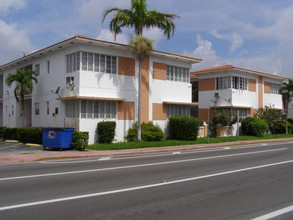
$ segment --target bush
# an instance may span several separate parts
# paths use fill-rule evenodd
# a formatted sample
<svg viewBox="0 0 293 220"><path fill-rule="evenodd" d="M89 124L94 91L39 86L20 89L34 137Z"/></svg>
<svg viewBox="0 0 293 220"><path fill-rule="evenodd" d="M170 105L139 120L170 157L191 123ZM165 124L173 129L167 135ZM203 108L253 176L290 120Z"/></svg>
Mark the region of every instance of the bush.
<svg viewBox="0 0 293 220"><path fill-rule="evenodd" d="M160 127L153 124L154 123L150 121L149 123L142 123L141 128L141 137L143 141L160 141L164 139L164 134ZM137 140L138 123L137 122L133 124L132 128L129 129L126 137L128 141L133 141Z"/></svg>
<svg viewBox="0 0 293 220"><path fill-rule="evenodd" d="M273 106L266 106L263 108L258 108L256 112L256 117L258 118L266 121L268 125L269 130L274 134L276 134L280 131L276 130L276 126L280 125L280 123L285 121L284 115L283 117L280 109L277 109Z"/></svg>
<svg viewBox="0 0 293 220"><path fill-rule="evenodd" d="M114 139L115 136L116 122L112 121L102 121L104 122L99 122L97 128L98 137L99 143L108 144L112 143Z"/></svg>
<svg viewBox="0 0 293 220"><path fill-rule="evenodd" d="M215 110L214 115L214 116L210 122L209 127L210 132L211 130L211 135L214 136L218 135L217 134L217 125L220 124L223 126L230 126L234 123L235 123L237 119L235 117L233 121L232 118L231 112L227 111L219 111L219 112Z"/></svg>
<svg viewBox="0 0 293 220"><path fill-rule="evenodd" d="M267 122L261 119L253 117L248 117L242 121L242 130L245 135L257 136L260 137L264 135L267 130L268 126Z"/></svg>
<svg viewBox="0 0 293 220"><path fill-rule="evenodd" d="M0 125L0 138L4 138L4 135L6 127L1 127Z"/></svg>
<svg viewBox="0 0 293 220"><path fill-rule="evenodd" d="M19 141L23 143L29 143L42 144L42 128L36 127L20 127L22 128L18 128Z"/></svg>
<svg viewBox="0 0 293 220"><path fill-rule="evenodd" d="M196 118L189 116L174 116L169 118L169 127L170 137L171 139L180 140L196 140L198 133L199 126L201 126L203 122L200 120Z"/></svg>
<svg viewBox="0 0 293 220"><path fill-rule="evenodd" d="M293 118L288 118L288 123L289 121L292 125L293 123Z"/></svg>
<svg viewBox="0 0 293 220"><path fill-rule="evenodd" d="M275 123L274 130L273 134L285 134L286 132L286 122L278 121L280 122ZM292 123L288 122L288 134L292 134L293 128L293 127Z"/></svg>
<svg viewBox="0 0 293 220"><path fill-rule="evenodd" d="M84 151L88 145L89 133L87 132L83 132L73 131L72 138L72 146L77 150Z"/></svg>
<svg viewBox="0 0 293 220"><path fill-rule="evenodd" d="M19 140L19 137L18 128L6 128L4 132L4 135L3 136L5 140Z"/></svg>

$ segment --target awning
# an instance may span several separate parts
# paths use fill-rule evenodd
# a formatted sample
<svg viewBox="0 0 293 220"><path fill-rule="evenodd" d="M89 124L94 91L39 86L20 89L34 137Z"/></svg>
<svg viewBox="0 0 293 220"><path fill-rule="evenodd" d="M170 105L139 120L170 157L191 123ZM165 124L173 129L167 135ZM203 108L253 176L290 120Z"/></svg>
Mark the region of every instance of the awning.
<svg viewBox="0 0 293 220"><path fill-rule="evenodd" d="M125 99L120 98L116 98L100 97L96 97L80 96L72 96L68 97L58 98L56 100L66 101L73 100L97 100L112 101L125 101Z"/></svg>
<svg viewBox="0 0 293 220"><path fill-rule="evenodd" d="M190 102L177 102L167 101L163 101L163 104L167 104L180 105L196 106L198 106L198 102L188 103Z"/></svg>

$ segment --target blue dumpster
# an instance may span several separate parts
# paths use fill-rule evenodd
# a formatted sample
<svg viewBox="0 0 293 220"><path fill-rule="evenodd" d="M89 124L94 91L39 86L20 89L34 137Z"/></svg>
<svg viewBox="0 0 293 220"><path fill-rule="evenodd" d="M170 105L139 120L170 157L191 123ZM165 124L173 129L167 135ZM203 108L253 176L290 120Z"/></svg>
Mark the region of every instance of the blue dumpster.
<svg viewBox="0 0 293 220"><path fill-rule="evenodd" d="M70 148L70 146L72 142L72 134L75 129L71 128L45 128L47 129L43 129L43 146L44 148L48 147L53 148Z"/></svg>

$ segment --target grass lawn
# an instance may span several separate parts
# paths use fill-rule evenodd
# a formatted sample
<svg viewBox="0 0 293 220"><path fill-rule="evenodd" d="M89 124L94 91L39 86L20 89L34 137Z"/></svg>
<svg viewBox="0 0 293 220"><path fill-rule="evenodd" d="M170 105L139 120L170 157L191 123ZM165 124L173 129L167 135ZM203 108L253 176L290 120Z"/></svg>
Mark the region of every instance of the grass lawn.
<svg viewBox="0 0 293 220"><path fill-rule="evenodd" d="M98 144L90 145L86 148L93 150L111 150L132 149L137 148L158 147L170 146L189 145L204 144L208 143L207 138L199 138L195 141L188 141L170 140L166 140L155 142L121 142L110 144ZM247 136L231 137L217 137L219 138L211 137L209 138L209 142L212 143L230 142L233 141L255 140L284 138L293 137L293 134L279 134L277 135L266 135L262 137Z"/></svg>

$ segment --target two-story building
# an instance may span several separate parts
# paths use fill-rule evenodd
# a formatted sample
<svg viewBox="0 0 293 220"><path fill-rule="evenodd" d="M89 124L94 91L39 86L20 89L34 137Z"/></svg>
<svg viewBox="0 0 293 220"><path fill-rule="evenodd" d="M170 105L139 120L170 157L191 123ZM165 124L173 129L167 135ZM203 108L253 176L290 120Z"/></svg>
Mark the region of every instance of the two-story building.
<svg viewBox="0 0 293 220"><path fill-rule="evenodd" d="M198 85L198 117L202 120L207 121L209 113L209 118L211 118L213 114L213 109L225 109L231 111L234 115L238 110L240 118L244 118L255 115L257 109L262 107L269 106L279 109L282 109L282 99L279 90L282 82L289 79L288 77L266 73L258 71L241 68L230 65L224 65L195 71L191 72L191 81L194 85Z"/></svg>
<svg viewBox="0 0 293 220"><path fill-rule="evenodd" d="M138 63L131 51L129 46L116 43L103 41L82 36L77 34L76 36L34 52L18 59L0 66L0 125L10 127L28 126L51 127L72 127L80 131L89 131L89 144L97 142L96 128L99 121L116 121L116 141L123 141L127 131L137 119L138 105ZM154 121L165 131L168 117L174 115L188 115L191 104L191 87L189 73L192 64L200 62L201 59L154 50L148 55L142 63L141 114L142 122ZM18 68L30 68L36 72L38 80L31 95L26 96L23 119L20 117L18 104L14 96L15 83L10 88L4 83L8 73L15 73Z"/></svg>

